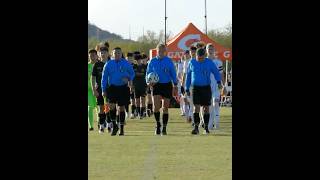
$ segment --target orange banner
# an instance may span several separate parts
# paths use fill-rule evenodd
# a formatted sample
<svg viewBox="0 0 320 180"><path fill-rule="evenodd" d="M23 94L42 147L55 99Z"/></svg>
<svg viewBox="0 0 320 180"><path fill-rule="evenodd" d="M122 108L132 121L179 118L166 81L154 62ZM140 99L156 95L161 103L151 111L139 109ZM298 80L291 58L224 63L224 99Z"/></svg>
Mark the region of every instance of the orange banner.
<svg viewBox="0 0 320 180"><path fill-rule="evenodd" d="M183 55L184 51L189 49L190 46L195 44L199 42L204 42L205 44L212 43L214 46L216 50L216 55L217 55L219 59L224 61L227 60L231 61L232 59L232 53L231 49L227 48L225 48L211 39L205 34L203 33L191 23L189 23L187 27L174 37L170 40L167 43L167 56L174 60L180 60ZM150 59L156 56L156 49L151 49L150 52Z"/></svg>

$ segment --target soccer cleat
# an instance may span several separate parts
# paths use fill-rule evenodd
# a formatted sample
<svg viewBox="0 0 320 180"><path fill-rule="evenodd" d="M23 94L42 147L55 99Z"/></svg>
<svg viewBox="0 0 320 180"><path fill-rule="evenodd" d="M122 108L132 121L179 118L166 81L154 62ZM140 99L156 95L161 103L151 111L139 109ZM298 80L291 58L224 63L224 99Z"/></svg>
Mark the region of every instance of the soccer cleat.
<svg viewBox="0 0 320 180"><path fill-rule="evenodd" d="M155 135L161 135L161 131L160 126L157 126L155 131Z"/></svg>
<svg viewBox="0 0 320 180"><path fill-rule="evenodd" d="M104 133L105 126L102 124L100 124L99 129L99 133L101 133L99 134Z"/></svg>
<svg viewBox="0 0 320 180"><path fill-rule="evenodd" d="M104 133L104 128L100 128L99 131L100 134Z"/></svg>
<svg viewBox="0 0 320 180"><path fill-rule="evenodd" d="M185 114L183 113L181 113L180 116L185 116Z"/></svg>
<svg viewBox="0 0 320 180"><path fill-rule="evenodd" d="M122 130L120 130L119 136L124 136L124 131Z"/></svg>
<svg viewBox="0 0 320 180"><path fill-rule="evenodd" d="M108 134L109 133L111 133L111 127L107 127Z"/></svg>
<svg viewBox="0 0 320 180"><path fill-rule="evenodd" d="M205 132L204 130L203 134L210 134L210 132L208 128L205 128Z"/></svg>
<svg viewBox="0 0 320 180"><path fill-rule="evenodd" d="M135 118L134 114L132 113L131 112L130 118L133 119Z"/></svg>
<svg viewBox="0 0 320 180"><path fill-rule="evenodd" d="M115 136L117 133L119 129L117 125L114 127L113 127L112 131L111 136Z"/></svg>
<svg viewBox="0 0 320 180"><path fill-rule="evenodd" d="M107 122L105 121L104 120L103 125L104 128L107 127Z"/></svg>
<svg viewBox="0 0 320 180"><path fill-rule="evenodd" d="M108 133L111 133L112 127L112 123L107 123L107 129Z"/></svg>
<svg viewBox="0 0 320 180"><path fill-rule="evenodd" d="M199 129L198 128L194 128L191 133L191 134L196 135L200 134L199 133Z"/></svg>
<svg viewBox="0 0 320 180"><path fill-rule="evenodd" d="M94 131L94 128L92 127L88 129L90 130L88 131Z"/></svg>

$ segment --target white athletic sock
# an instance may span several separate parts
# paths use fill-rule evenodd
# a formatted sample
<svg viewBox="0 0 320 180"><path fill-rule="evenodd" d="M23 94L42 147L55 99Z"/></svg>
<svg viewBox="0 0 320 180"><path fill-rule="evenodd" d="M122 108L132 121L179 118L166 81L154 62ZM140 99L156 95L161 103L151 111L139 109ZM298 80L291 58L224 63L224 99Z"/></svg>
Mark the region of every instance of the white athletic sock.
<svg viewBox="0 0 320 180"><path fill-rule="evenodd" d="M215 116L215 128L218 129L220 128L220 123L219 125L220 121L219 123L220 119L220 107L218 102L217 102L214 108Z"/></svg>
<svg viewBox="0 0 320 180"><path fill-rule="evenodd" d="M184 108L186 117L187 119L190 115L189 114L189 105L184 104Z"/></svg>
<svg viewBox="0 0 320 180"><path fill-rule="evenodd" d="M190 103L189 110L189 116L191 117L192 121L193 124L194 122L193 111L194 107L193 109L193 105L194 104Z"/></svg>
<svg viewBox="0 0 320 180"><path fill-rule="evenodd" d="M214 120L215 114L215 110L213 104L210 106L209 112L210 110L210 115L208 127L210 130L213 130Z"/></svg>
<svg viewBox="0 0 320 180"><path fill-rule="evenodd" d="M184 103L181 97L180 100L180 106L181 114L185 114Z"/></svg>
<svg viewBox="0 0 320 180"><path fill-rule="evenodd" d="M204 114L203 107L200 107L200 113L199 111L200 120L200 124L203 124L204 122L203 116Z"/></svg>

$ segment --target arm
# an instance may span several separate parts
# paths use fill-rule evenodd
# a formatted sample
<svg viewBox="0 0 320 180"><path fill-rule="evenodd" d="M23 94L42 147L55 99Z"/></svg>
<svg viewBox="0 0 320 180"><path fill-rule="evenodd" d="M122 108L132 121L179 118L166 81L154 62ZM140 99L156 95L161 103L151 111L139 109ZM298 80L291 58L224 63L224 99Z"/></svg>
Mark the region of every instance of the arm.
<svg viewBox="0 0 320 180"><path fill-rule="evenodd" d="M221 61L220 61L218 69L220 73L221 79L221 84L225 84L226 83L225 80L225 76L223 74L223 66ZM221 64L220 65L220 63L221 63Z"/></svg>
<svg viewBox="0 0 320 180"><path fill-rule="evenodd" d="M98 95L99 95L95 86L96 82L95 84L96 80L96 77L92 75L91 76L91 85L92 91L94 94L94 96L98 97Z"/></svg>
<svg viewBox="0 0 320 180"><path fill-rule="evenodd" d="M175 67L171 59L169 59L169 63L170 73L171 78L175 86L177 85L177 76Z"/></svg>
<svg viewBox="0 0 320 180"><path fill-rule="evenodd" d="M209 61L209 64L211 73L213 73L216 80L218 84L221 84L221 76L219 71L215 64L211 61Z"/></svg>
<svg viewBox="0 0 320 180"><path fill-rule="evenodd" d="M183 75L182 80L182 84L185 84L186 78L186 74L188 66L187 61L185 61L183 67L183 74L182 72Z"/></svg>
<svg viewBox="0 0 320 180"><path fill-rule="evenodd" d="M94 96L98 97L98 95L99 95L97 91L96 79L97 73L98 75L97 68L97 64L95 64L94 63L93 68L91 75L91 85L92 91L94 94Z"/></svg>
<svg viewBox="0 0 320 180"><path fill-rule="evenodd" d="M147 84L148 84L147 78L148 74L152 72L153 70L151 60L149 61L151 62L149 62L147 67L145 79Z"/></svg>
<svg viewBox="0 0 320 180"><path fill-rule="evenodd" d="M129 86L132 87L132 82L135 76L135 73L132 66L128 63L127 65L128 65L129 80Z"/></svg>
<svg viewBox="0 0 320 180"><path fill-rule="evenodd" d="M108 76L109 78L108 71L108 66L106 66L110 63L106 63L104 66L102 73L102 78L101 82L102 92L106 92L106 89L108 85Z"/></svg>
<svg viewBox="0 0 320 180"><path fill-rule="evenodd" d="M191 71L190 62L187 69L186 78L186 92L189 92L190 87L191 83Z"/></svg>

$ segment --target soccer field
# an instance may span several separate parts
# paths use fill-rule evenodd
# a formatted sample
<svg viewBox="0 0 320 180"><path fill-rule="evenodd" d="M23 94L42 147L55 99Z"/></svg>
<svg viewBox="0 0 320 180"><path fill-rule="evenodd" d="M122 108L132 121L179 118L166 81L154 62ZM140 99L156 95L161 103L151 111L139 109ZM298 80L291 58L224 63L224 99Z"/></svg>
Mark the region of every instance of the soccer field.
<svg viewBox="0 0 320 180"><path fill-rule="evenodd" d="M126 180L149 180L153 179L168 180L210 179L217 180L232 180L232 167L232 108L228 107L221 108L220 132L211 131L211 135L203 135L203 128L200 128L200 135L191 135L191 124L185 122L185 118L180 116L180 109L169 109L169 121L167 129L168 136L154 136L155 121L153 116L142 120L136 119L127 119L127 124L125 127L125 136L115 136L111 137L107 132L98 135L97 124L95 120L95 130L88 133L88 175L89 180Z"/></svg>

